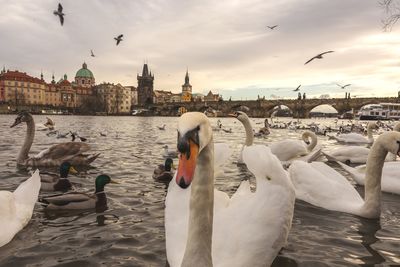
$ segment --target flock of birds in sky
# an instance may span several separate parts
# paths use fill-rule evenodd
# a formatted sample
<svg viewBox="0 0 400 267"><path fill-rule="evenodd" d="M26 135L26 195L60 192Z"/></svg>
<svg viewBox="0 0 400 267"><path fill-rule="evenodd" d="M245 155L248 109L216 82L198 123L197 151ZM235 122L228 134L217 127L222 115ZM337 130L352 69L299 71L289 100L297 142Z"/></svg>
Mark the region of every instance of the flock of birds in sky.
<svg viewBox="0 0 400 267"><path fill-rule="evenodd" d="M54 15L58 16L61 24L62 27L64 23L64 18L65 14L63 12L63 6L59 2L57 10L54 10ZM311 62L316 59L323 59L324 54L334 53L332 52L335 52L330 50L322 53L320 53L306 61L304 64L305 65ZM113 38L116 42L117 47L123 39L123 34L121 34L116 37ZM275 25L271 26L267 26L268 29L272 30L276 29L279 25ZM351 85L352 84L347 84L343 86L337 84L341 89L345 89L347 87ZM296 89L292 90L295 92L299 91L301 85L299 85ZM95 58L95 55L92 50L90 50L91 56Z"/></svg>

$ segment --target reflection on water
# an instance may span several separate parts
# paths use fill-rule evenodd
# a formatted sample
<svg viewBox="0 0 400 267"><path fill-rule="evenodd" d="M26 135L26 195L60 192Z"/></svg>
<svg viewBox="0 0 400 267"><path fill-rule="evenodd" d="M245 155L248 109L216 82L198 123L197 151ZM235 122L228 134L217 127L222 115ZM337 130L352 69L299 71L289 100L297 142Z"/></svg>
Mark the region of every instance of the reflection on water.
<svg viewBox="0 0 400 267"><path fill-rule="evenodd" d="M154 167L164 162L162 147L167 144L171 150L176 146L176 118L145 117L98 117L76 116L52 116L57 128L60 132L77 131L81 136L86 137L95 152L100 152L101 156L94 162L93 168L79 169L79 174L70 178L77 190L85 192L94 192L94 178L102 172L121 183L105 186L109 209L103 213L80 211L72 213L45 213L40 205L36 206L33 217L28 226L15 237L13 241L0 249L0 266L102 266L165 266L164 201L167 189L166 184L155 182L152 177ZM400 196L383 193L382 198L382 215L380 221L363 219L352 215L323 210L300 201L296 202L293 224L288 243L274 262L273 266L376 266L400 264ZM10 130L9 126L14 120L14 116L2 115L0 121L0 190L14 190L28 175L27 170L17 170L15 160L23 141L26 128L21 126ZM237 163L244 139L244 130L241 124L230 118L221 118L222 126L232 130L232 134L223 131L213 132L215 142L227 142L234 152L224 169L225 175L215 179L215 187L232 195L242 180L249 179L254 186L253 177L243 165ZM50 145L69 140L46 136L46 133L37 131L31 153L37 153ZM271 130L271 135L266 138L256 139L255 142L264 144L285 138L299 138L301 133L287 130ZM319 139L325 149L332 149L337 143L322 135ZM252 119L256 130L263 125L263 119ZM45 116L34 116L37 123L45 121ZM319 124L330 123L334 120L318 120ZM165 131L160 131L156 126L167 125ZM217 126L217 119L212 118L212 125ZM361 194L364 188L357 187ZM100 132L108 134L101 137Z"/></svg>

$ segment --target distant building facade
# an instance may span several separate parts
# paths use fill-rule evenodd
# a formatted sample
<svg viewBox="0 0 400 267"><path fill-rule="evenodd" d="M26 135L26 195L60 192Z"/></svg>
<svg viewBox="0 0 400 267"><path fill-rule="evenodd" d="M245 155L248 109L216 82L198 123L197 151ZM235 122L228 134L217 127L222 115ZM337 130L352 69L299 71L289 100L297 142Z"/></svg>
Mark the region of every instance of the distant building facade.
<svg viewBox="0 0 400 267"><path fill-rule="evenodd" d="M131 88L125 87L120 84L115 85L110 83L102 83L94 87L96 94L101 100L104 105L105 111L106 113L111 115L114 114L129 114L131 110Z"/></svg>
<svg viewBox="0 0 400 267"><path fill-rule="evenodd" d="M142 75L137 75L138 85L137 89L138 99L138 105L142 105L153 104L154 88L154 75L152 75L148 68L148 65L145 63L143 67Z"/></svg>
<svg viewBox="0 0 400 267"><path fill-rule="evenodd" d="M222 96L221 98L219 94L213 94L211 90L210 90L208 94L204 97L204 101L209 102L217 101L222 100Z"/></svg>

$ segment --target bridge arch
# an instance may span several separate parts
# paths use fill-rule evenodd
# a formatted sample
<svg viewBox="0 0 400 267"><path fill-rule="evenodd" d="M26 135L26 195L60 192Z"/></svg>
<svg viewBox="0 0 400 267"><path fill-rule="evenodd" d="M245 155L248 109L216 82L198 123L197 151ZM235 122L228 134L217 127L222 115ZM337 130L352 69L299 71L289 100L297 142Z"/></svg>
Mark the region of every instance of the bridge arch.
<svg viewBox="0 0 400 267"><path fill-rule="evenodd" d="M320 104L313 107L310 107L308 113L309 113L309 117L319 117L318 113L321 115L327 114L331 114L336 117L339 113L339 111L335 108L334 104ZM313 116L310 114L312 113L316 114Z"/></svg>
<svg viewBox="0 0 400 267"><path fill-rule="evenodd" d="M293 116L293 112L292 108L284 104L278 103L268 108L266 108L264 109L265 117L270 117L273 115L277 116L277 117L281 116L285 117L286 116Z"/></svg>

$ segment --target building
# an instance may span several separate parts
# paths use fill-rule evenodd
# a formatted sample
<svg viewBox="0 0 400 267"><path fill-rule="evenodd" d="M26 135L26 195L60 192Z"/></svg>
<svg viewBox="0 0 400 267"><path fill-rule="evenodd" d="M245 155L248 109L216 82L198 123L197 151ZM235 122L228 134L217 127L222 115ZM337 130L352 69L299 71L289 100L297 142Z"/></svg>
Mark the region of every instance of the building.
<svg viewBox="0 0 400 267"><path fill-rule="evenodd" d="M220 94L213 94L211 90L210 90L208 94L204 97L204 101L206 102L210 102L222 100L222 97L218 95Z"/></svg>
<svg viewBox="0 0 400 267"><path fill-rule="evenodd" d="M60 95L61 106L63 107L70 108L75 108L76 106L76 92L73 88L71 82L68 81L67 76L65 73L64 76L61 80L60 78L59 82L56 85Z"/></svg>
<svg viewBox="0 0 400 267"><path fill-rule="evenodd" d="M94 87L94 90L97 96L100 97L101 101L104 105L105 112L108 114L129 114L131 110L131 96L132 92L130 87L125 87L120 84L115 85L110 83L103 83Z"/></svg>
<svg viewBox="0 0 400 267"><path fill-rule="evenodd" d="M45 104L45 92L46 84L43 79L43 74L42 79L36 78L28 75L24 72L14 71L7 70L6 72L4 68L0 74L0 102L4 103L8 103L14 105L18 108L19 105L41 105Z"/></svg>
<svg viewBox="0 0 400 267"><path fill-rule="evenodd" d="M154 93L154 97L153 102L156 103L164 103L171 102L171 98L173 94L172 93L171 91L155 90Z"/></svg>
<svg viewBox="0 0 400 267"><path fill-rule="evenodd" d="M189 78L188 69L185 76L185 82L182 86L182 90L181 99L182 102L190 102L192 99L192 87L189 82Z"/></svg>
<svg viewBox="0 0 400 267"><path fill-rule="evenodd" d="M138 99L138 105L142 105L141 106L154 103L153 102L154 91L154 75L152 75L150 71L149 73L148 65L145 63L143 67L142 75L137 75L138 85L137 89Z"/></svg>
<svg viewBox="0 0 400 267"><path fill-rule="evenodd" d="M79 69L76 73L75 78L75 82L77 86L89 88L95 85L95 79L93 73L87 68L87 64L84 62L81 69Z"/></svg>
<svg viewBox="0 0 400 267"><path fill-rule="evenodd" d="M204 97L206 97L202 94L198 93L193 93L192 96L193 101L196 102L204 102Z"/></svg>
<svg viewBox="0 0 400 267"><path fill-rule="evenodd" d="M138 97L137 88L133 86L125 86L125 88L129 89L131 92L131 106L135 106L138 105Z"/></svg>

